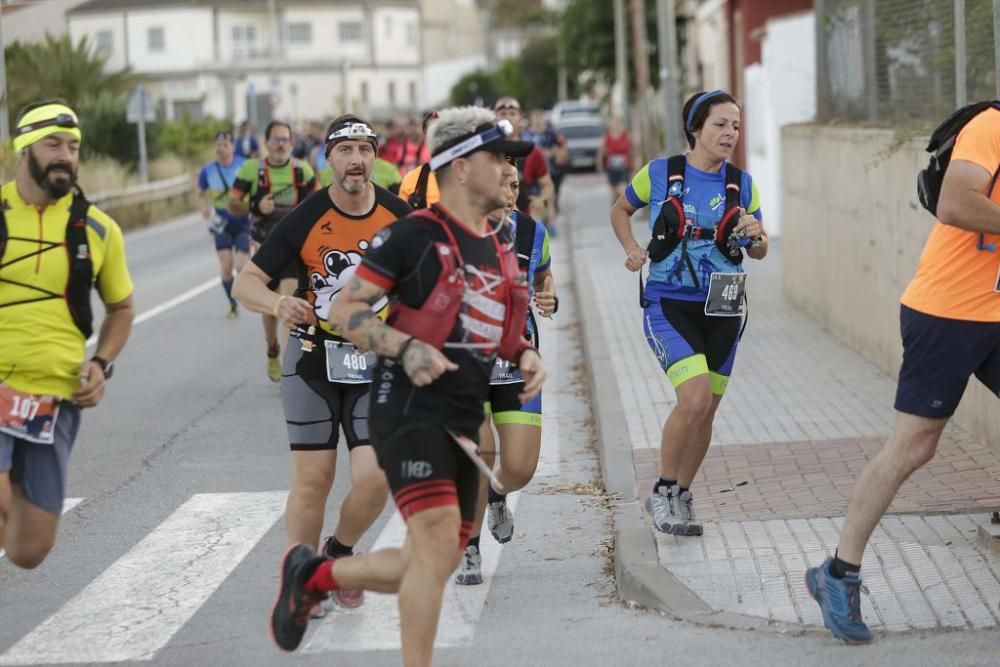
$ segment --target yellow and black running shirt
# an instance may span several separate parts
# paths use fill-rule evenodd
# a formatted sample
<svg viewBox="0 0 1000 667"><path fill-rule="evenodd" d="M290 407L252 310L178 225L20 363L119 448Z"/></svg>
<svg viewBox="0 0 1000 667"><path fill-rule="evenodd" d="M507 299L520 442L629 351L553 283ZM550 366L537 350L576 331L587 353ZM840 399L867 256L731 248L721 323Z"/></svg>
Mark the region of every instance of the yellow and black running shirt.
<svg viewBox="0 0 1000 667"><path fill-rule="evenodd" d="M69 258L65 245L72 192L43 210L26 203L17 191L16 183L10 182L0 186L0 203L4 208L8 240L0 261L0 380L19 391L40 395L52 395L67 399L80 387L79 370L85 356L85 339L73 320L65 298L54 298L26 303L17 302L44 297L46 293L61 295L65 293L69 276ZM87 236L97 287L105 303L118 303L131 296L133 285L127 265L122 231L113 219L92 204L87 213Z"/></svg>

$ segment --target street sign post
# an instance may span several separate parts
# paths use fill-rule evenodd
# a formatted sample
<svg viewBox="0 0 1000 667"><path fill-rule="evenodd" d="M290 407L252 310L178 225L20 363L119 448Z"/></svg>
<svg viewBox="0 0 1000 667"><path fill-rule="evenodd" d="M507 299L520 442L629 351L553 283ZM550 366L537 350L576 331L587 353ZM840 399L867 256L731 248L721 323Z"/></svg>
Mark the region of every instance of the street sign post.
<svg viewBox="0 0 1000 667"><path fill-rule="evenodd" d="M145 123L156 121L155 106L142 85L138 85L133 92L127 103L126 118L129 123L136 123L138 127L139 155L139 166L140 178L143 183L148 182L148 160L146 140Z"/></svg>

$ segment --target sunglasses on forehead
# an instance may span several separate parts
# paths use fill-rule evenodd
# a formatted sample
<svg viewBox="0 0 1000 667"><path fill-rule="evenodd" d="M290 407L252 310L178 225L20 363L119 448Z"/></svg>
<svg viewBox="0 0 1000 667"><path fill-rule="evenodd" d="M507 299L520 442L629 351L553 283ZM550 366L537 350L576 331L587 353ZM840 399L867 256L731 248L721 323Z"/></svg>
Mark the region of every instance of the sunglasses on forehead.
<svg viewBox="0 0 1000 667"><path fill-rule="evenodd" d="M505 102L495 107L494 111L507 110L514 110L521 111L521 108L519 104L515 102Z"/></svg>
<svg viewBox="0 0 1000 667"><path fill-rule="evenodd" d="M53 118L39 121L18 127L16 131L16 136L21 136L36 130L54 126L69 129L74 129L79 127L77 120L71 114L61 113Z"/></svg>

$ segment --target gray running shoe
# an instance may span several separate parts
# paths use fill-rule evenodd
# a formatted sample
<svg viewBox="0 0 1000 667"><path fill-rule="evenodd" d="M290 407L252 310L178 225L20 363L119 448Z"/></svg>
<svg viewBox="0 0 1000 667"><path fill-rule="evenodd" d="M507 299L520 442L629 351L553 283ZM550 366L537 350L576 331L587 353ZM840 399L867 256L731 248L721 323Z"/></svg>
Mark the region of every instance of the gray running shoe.
<svg viewBox="0 0 1000 667"><path fill-rule="evenodd" d="M676 526L673 534L677 535L696 536L701 536L703 533L703 526L701 522L696 519L695 513L693 507L693 497L690 491L683 491L676 500L677 512L683 524Z"/></svg>
<svg viewBox="0 0 1000 667"><path fill-rule="evenodd" d="M488 526L491 533L496 541L501 544L505 544L512 539L514 531L514 521L513 516L505 500L497 502L492 502L488 504Z"/></svg>
<svg viewBox="0 0 1000 667"><path fill-rule="evenodd" d="M482 559L478 547L472 545L468 545L465 550L463 558L460 567L456 576L456 583L460 585L478 585L483 583L482 572Z"/></svg>
<svg viewBox="0 0 1000 667"><path fill-rule="evenodd" d="M683 528L683 523L677 512L677 499L669 491L665 493L657 492L650 495L645 502L645 507L652 517L655 528L660 531L669 534L679 534L678 529Z"/></svg>

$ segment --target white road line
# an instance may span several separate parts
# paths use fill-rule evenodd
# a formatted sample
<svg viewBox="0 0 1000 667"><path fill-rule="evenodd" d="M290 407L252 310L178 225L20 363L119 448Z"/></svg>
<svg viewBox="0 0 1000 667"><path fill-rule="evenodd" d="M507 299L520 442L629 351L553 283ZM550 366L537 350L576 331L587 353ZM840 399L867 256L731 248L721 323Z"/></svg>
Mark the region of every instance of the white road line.
<svg viewBox="0 0 1000 667"><path fill-rule="evenodd" d="M549 377L542 394L543 406L542 441L539 461L534 478L557 477L560 472L560 393L569 389L564 383L562 370L559 364L562 343L560 334L554 321L538 317L539 329L542 342L541 347Z"/></svg>
<svg viewBox="0 0 1000 667"><path fill-rule="evenodd" d="M73 663L102 663L135 660L151 660L159 649L195 614L284 512L287 491L272 492L195 494L160 525L60 609L0 657L0 665L14 665Z"/></svg>
<svg viewBox="0 0 1000 667"><path fill-rule="evenodd" d="M213 277L173 298L166 301L142 313L135 318L133 325L138 325L148 320L180 305L219 285L219 277ZM93 334L87 341L87 347L95 345L97 340L97 334Z"/></svg>
<svg viewBox="0 0 1000 667"><path fill-rule="evenodd" d="M305 653L318 653L337 651L399 650L400 646L398 605L396 596L367 592L364 606L356 610L337 609L321 622L300 652ZM445 591L440 621L435 645L439 647L462 646L471 644L495 574L503 547L494 541L485 529L481 542L482 566L484 583L477 586L459 586L451 579ZM406 531L402 517L396 511L383 529L372 548L372 552L382 548L402 546ZM512 511L516 509L520 493L508 495L508 503Z"/></svg>
<svg viewBox="0 0 1000 667"><path fill-rule="evenodd" d="M70 511L82 502L85 498L66 498L63 503L62 514L64 515ZM0 559L4 558L6 553L4 549L0 549Z"/></svg>

